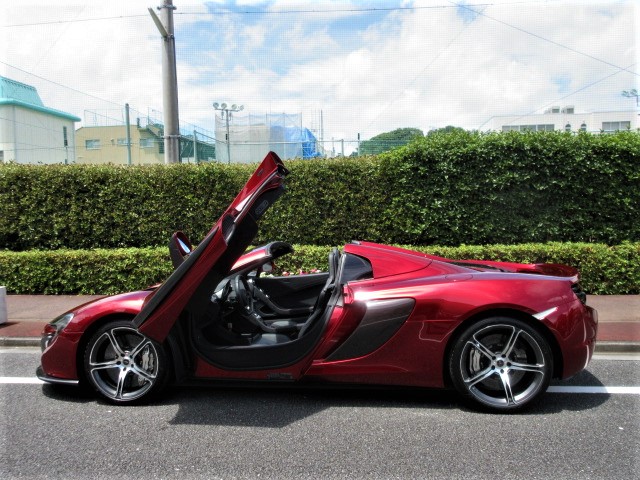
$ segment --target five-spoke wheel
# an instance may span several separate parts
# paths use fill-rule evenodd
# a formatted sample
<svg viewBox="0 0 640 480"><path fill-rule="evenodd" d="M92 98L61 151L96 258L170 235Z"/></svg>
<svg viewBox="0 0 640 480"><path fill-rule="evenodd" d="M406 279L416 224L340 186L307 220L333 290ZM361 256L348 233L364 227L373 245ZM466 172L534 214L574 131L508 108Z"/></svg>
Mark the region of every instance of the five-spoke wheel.
<svg viewBox="0 0 640 480"><path fill-rule="evenodd" d="M450 356L449 363L450 376L455 387L462 395L494 410L516 410L528 405L546 391L553 372L553 358L547 340L527 323L513 318L496 317L483 320L468 327L457 339Z"/></svg>
<svg viewBox="0 0 640 480"><path fill-rule="evenodd" d="M129 321L114 321L105 325L97 331L89 341L85 350L84 365L86 377L92 386L103 396L110 401L118 403L133 402L158 391L163 387L167 376L168 363L163 348L137 331Z"/></svg>

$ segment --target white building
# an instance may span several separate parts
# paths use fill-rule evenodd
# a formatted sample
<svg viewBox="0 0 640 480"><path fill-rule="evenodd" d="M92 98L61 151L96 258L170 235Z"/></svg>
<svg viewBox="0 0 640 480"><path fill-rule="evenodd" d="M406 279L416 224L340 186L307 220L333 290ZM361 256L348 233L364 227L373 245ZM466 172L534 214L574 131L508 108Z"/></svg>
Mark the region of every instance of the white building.
<svg viewBox="0 0 640 480"><path fill-rule="evenodd" d="M488 124L490 130L499 131L566 131L575 132L584 131L594 133L608 133L623 130L630 130L637 131L640 127L640 114L636 111L614 111L583 113L576 113L574 106L552 107L542 114L498 116L491 118Z"/></svg>
<svg viewBox="0 0 640 480"><path fill-rule="evenodd" d="M45 107L34 87L0 76L0 162L33 163L40 164L63 163L75 163L75 131L74 124L82 119L70 114L53 109Z"/></svg>

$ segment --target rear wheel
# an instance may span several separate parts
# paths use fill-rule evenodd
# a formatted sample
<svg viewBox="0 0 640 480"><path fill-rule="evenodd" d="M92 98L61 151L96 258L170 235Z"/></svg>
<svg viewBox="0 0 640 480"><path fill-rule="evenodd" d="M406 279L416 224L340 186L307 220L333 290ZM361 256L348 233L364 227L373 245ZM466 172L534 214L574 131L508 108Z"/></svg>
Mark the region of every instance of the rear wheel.
<svg viewBox="0 0 640 480"><path fill-rule="evenodd" d="M168 378L169 361L163 347L136 330L130 321L120 320L105 324L90 339L85 350L84 363L85 374L88 381L99 394L114 403L127 403L147 399L164 387Z"/></svg>
<svg viewBox="0 0 640 480"><path fill-rule="evenodd" d="M527 323L517 319L502 317L492 317L469 326L457 339L449 360L449 371L454 386L464 397L492 410L504 411L521 409L538 399L547 390L553 371L553 359L551 350L545 338Z"/></svg>

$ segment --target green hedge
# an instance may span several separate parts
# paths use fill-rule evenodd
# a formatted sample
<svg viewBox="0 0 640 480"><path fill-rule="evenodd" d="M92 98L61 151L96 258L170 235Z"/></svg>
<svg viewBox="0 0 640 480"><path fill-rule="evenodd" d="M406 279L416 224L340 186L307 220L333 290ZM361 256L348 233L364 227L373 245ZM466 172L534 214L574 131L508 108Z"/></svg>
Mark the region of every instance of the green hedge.
<svg viewBox="0 0 640 480"><path fill-rule="evenodd" d="M340 244L355 238L384 242L426 245L509 244L556 241L615 244L640 240L640 134L629 132L607 135L548 133L481 133L455 132L429 135L407 146L376 157L286 162L292 173L287 182L288 193L264 217L257 242L282 239L293 243L323 245ZM182 229L196 242L202 239L256 166L215 164L152 166L33 166L0 164L0 248L16 251L35 249L143 247L165 245L172 231Z"/></svg>
<svg viewBox="0 0 640 480"><path fill-rule="evenodd" d="M459 132L429 136L402 149L381 156L382 184L389 186L389 200L381 217L385 241L413 244L457 245L462 244L509 244L556 241L617 243L640 238L640 134L630 132L608 135L549 133L506 133L478 134Z"/></svg>
<svg viewBox="0 0 640 480"><path fill-rule="evenodd" d="M182 230L200 240L239 191L250 174L251 167L210 163L197 166L187 165L127 167L106 165L100 166L52 165L42 166L9 164L0 166L0 247L16 251L32 249L140 247L166 245L171 234L176 230Z"/></svg>
<svg viewBox="0 0 640 480"><path fill-rule="evenodd" d="M70 250L14 252L0 251L0 285L5 285L9 293L18 294L109 294L141 289L163 280L173 271L166 247L153 248L102 250ZM571 244L551 243L547 244L501 245L448 247L407 247L429 253L454 259L478 259L520 262L536 262L565 263L581 269L583 287L591 294L640 294L640 243L626 243L613 247L600 244L575 243ZM326 271L330 247L296 245L294 253L277 261L278 273L308 271L315 268Z"/></svg>

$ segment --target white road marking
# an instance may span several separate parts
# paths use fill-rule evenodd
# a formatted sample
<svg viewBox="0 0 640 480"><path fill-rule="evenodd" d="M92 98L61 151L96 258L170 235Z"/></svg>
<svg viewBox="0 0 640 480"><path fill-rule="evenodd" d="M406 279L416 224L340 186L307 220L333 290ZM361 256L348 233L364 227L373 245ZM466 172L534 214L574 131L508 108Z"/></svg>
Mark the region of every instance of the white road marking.
<svg viewBox="0 0 640 480"><path fill-rule="evenodd" d="M44 382L39 379L35 377L0 377L0 384L44 384Z"/></svg>
<svg viewBox="0 0 640 480"><path fill-rule="evenodd" d="M547 391L550 393L571 393L594 394L625 394L640 395L640 387L609 386L550 386Z"/></svg>
<svg viewBox="0 0 640 480"><path fill-rule="evenodd" d="M547 391L549 393L596 394L621 394L640 395L640 387L636 386L561 386L555 385L557 386L550 386ZM46 383L35 377L0 377L0 384L36 384L40 385Z"/></svg>

